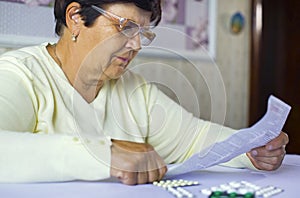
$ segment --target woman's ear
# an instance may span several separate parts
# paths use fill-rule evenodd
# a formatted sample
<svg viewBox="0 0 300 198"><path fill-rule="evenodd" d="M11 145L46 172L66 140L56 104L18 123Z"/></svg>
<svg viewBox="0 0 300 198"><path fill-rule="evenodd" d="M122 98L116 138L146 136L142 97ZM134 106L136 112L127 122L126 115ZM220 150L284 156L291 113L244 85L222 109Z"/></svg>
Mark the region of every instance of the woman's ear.
<svg viewBox="0 0 300 198"><path fill-rule="evenodd" d="M80 14L78 13L81 7L79 3L75 2L72 2L67 6L65 15L66 17L66 21L67 27L73 36L77 37L79 35L82 22Z"/></svg>

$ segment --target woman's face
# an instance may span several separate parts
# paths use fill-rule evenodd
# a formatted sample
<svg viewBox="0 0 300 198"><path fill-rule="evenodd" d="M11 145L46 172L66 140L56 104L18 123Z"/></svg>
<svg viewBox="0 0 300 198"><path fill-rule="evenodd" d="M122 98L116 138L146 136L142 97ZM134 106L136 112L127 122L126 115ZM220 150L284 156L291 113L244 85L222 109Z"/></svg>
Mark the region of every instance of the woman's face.
<svg viewBox="0 0 300 198"><path fill-rule="evenodd" d="M129 38L120 32L113 21L102 15L97 18L97 19L92 27L85 28L80 32L79 36L81 40L81 43L84 43L84 50L87 54L80 69L78 76L82 81L83 77L86 83L90 83L90 85L98 83L100 77L101 75L101 80L113 79L117 79L124 73L126 68L130 62L136 55L141 48L141 46L139 34L133 38ZM118 16L132 20L141 26L149 26L151 13L137 7L132 3L127 3L125 4L111 4L105 8L105 10Z"/></svg>

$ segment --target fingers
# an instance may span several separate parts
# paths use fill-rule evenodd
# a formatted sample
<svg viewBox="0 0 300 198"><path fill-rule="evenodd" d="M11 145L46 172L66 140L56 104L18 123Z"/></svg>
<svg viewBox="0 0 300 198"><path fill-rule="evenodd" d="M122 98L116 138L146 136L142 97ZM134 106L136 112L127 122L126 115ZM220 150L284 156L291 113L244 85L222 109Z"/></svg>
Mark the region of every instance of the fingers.
<svg viewBox="0 0 300 198"><path fill-rule="evenodd" d="M123 172L122 175L122 177L118 177L118 178L123 184L130 185L136 185L137 183L137 173L133 172Z"/></svg>
<svg viewBox="0 0 300 198"><path fill-rule="evenodd" d="M264 146L253 149L250 152L253 157L261 157L259 156L268 157L273 157L278 156L285 155L286 151L285 150L286 145L289 141L289 139L286 133L282 132L281 132L279 136L274 139Z"/></svg>
<svg viewBox="0 0 300 198"><path fill-rule="evenodd" d="M281 163L281 162L284 157L284 155L278 155L280 156L266 157L255 157L255 159L259 162L263 162L271 165L275 165L279 163Z"/></svg>
<svg viewBox="0 0 300 198"><path fill-rule="evenodd" d="M282 158L279 162L278 159L279 158L274 158L273 161L273 163L269 161L268 162L265 160L260 161L257 159L255 167L259 169L259 170L272 171L278 169L280 167L282 160Z"/></svg>
<svg viewBox="0 0 300 198"><path fill-rule="evenodd" d="M274 157L278 156L285 155L286 151L285 150L285 146L283 146L274 150L268 150L267 147L262 147L256 148L250 151L251 155L251 156L256 157Z"/></svg>
<svg viewBox="0 0 300 198"><path fill-rule="evenodd" d="M267 150L266 147L260 147L255 149L248 153L247 152L247 156L248 156L255 167L261 170L266 170L268 171L275 170L281 166L283 160L286 153L285 148L285 146L281 146L283 147L273 150Z"/></svg>
<svg viewBox="0 0 300 198"><path fill-rule="evenodd" d="M266 148L269 150L274 150L282 147L283 146L287 145L289 141L288 135L286 133L282 132L281 132L278 137L277 137L271 141L267 144L266 143Z"/></svg>
<svg viewBox="0 0 300 198"><path fill-rule="evenodd" d="M149 175L148 182L152 182L161 180L163 178L167 171L167 168L164 164L163 166L159 166L161 167L155 170L149 171Z"/></svg>
<svg viewBox="0 0 300 198"><path fill-rule="evenodd" d="M282 135L284 139L284 145L287 145L289 141L289 137L288 136L285 132L281 132L280 136L281 135Z"/></svg>
<svg viewBox="0 0 300 198"><path fill-rule="evenodd" d="M138 172L136 173L137 177L136 175L137 179L136 184L144 184L149 182L149 178L148 180L149 177L148 172Z"/></svg>
<svg viewBox="0 0 300 198"><path fill-rule="evenodd" d="M247 155L255 167L261 170L275 170L280 167L284 158L286 151L285 149L286 145L289 141L288 135L286 133L282 132L281 132L278 137L277 137L264 146L256 148L247 153Z"/></svg>
<svg viewBox="0 0 300 198"><path fill-rule="evenodd" d="M159 176L158 181L162 179L166 173L167 171L167 166L164 165L164 166L159 169Z"/></svg>
<svg viewBox="0 0 300 198"><path fill-rule="evenodd" d="M269 157L259 157L257 156L252 158L255 160L255 164L254 164L258 169L263 170L270 171L278 169L282 163L282 162L284 158L284 154L281 155Z"/></svg>
<svg viewBox="0 0 300 198"><path fill-rule="evenodd" d="M165 174L167 170L167 168L164 162L161 158L157 158L157 154L154 150L149 153L151 156L151 160L148 161L148 166L147 166L149 174L149 182L158 181L162 179Z"/></svg>
<svg viewBox="0 0 300 198"><path fill-rule="evenodd" d="M148 174L149 177L147 182L151 182L159 180L160 174L158 169L153 169L155 170L149 170L149 176Z"/></svg>
<svg viewBox="0 0 300 198"><path fill-rule="evenodd" d="M167 170L166 166L163 160L153 148L152 146L147 144L141 143L137 143L122 141L113 141L111 149L112 154L111 161L111 176L118 178L121 182L128 185L141 184L161 180L165 174Z"/></svg>
<svg viewBox="0 0 300 198"><path fill-rule="evenodd" d="M280 148L272 151L271 152L267 150L258 150L257 154L255 156L252 152L250 155L258 161L264 162L266 163L275 165L276 164L279 162L281 162L284 157L286 153L285 149L284 148Z"/></svg>
<svg viewBox="0 0 300 198"><path fill-rule="evenodd" d="M158 169L147 172L133 172L123 171L111 168L111 175L115 177L124 184L128 185L143 184L147 183L161 180L166 172L167 169L166 168Z"/></svg>

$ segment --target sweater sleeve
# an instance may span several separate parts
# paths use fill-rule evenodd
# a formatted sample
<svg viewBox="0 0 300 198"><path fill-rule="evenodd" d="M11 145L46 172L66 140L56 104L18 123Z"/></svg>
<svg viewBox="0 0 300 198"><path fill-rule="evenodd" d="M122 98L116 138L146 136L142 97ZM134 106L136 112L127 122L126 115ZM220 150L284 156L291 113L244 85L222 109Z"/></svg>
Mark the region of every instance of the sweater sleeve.
<svg viewBox="0 0 300 198"><path fill-rule="evenodd" d="M98 137L82 138L77 135L68 133L48 133L44 131L35 132L36 123L40 119L37 116L37 111L39 104L35 98L35 94L32 85L29 74L24 71L13 69L7 64L0 61L0 137L0 182L46 182L59 181L82 180L98 180L110 177L110 157L111 153L110 148L111 143L109 138L103 137Z"/></svg>
<svg viewBox="0 0 300 198"><path fill-rule="evenodd" d="M225 139L235 132L235 130L221 125L199 119L194 116L164 94L154 86L149 86L149 109L151 122L150 125L150 135L148 140L150 144L154 146L158 153L165 159L166 163L177 163L182 162L190 157L194 154L204 149L214 143ZM234 167L242 168L246 167L255 169L254 168L251 162L245 154L239 156L224 164L224 165Z"/></svg>
<svg viewBox="0 0 300 198"><path fill-rule="evenodd" d="M75 137L59 134L35 134L28 132L19 133L21 132L3 131L3 129L0 133L0 182L54 182L61 181L84 180L101 180L109 177L110 163L110 155L103 155L110 153L110 148L104 145L110 144L101 140L97 140L89 141L90 146L97 147L90 153L90 147L87 148L83 141ZM101 159L97 156L101 155Z"/></svg>

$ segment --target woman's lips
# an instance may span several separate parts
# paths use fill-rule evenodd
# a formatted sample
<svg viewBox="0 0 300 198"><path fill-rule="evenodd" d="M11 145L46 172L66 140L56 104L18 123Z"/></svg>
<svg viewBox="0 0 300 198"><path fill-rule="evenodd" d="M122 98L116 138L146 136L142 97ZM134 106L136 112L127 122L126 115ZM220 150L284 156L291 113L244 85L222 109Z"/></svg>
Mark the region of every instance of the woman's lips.
<svg viewBox="0 0 300 198"><path fill-rule="evenodd" d="M116 57L126 63L129 61L129 58L120 57Z"/></svg>
<svg viewBox="0 0 300 198"><path fill-rule="evenodd" d="M118 65L124 68L126 68L126 67L128 64L130 59L128 58L121 57L117 57L120 61L121 59L121 63L122 64Z"/></svg>

